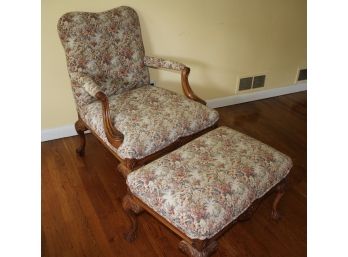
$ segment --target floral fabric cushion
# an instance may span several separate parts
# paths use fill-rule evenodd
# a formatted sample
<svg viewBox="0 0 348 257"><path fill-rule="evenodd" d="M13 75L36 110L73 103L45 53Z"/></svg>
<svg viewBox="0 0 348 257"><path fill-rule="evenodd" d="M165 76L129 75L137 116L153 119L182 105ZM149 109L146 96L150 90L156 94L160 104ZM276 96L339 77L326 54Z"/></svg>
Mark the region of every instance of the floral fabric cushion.
<svg viewBox="0 0 348 257"><path fill-rule="evenodd" d="M102 140L114 151L122 158L129 158L140 159L158 151L168 146L179 138L193 134L211 126L218 120L219 116L216 111L176 93L162 88L151 86L145 86L115 95L109 97L110 111L114 125L124 136L124 140L118 149L114 148L107 140L104 130L102 115L102 107L100 101L96 101L86 105L82 111L81 117L92 130L97 133Z"/></svg>
<svg viewBox="0 0 348 257"><path fill-rule="evenodd" d="M78 78L87 76L103 87L103 90L109 95L123 92L132 88L141 86L150 82L148 69L144 64L144 57L145 55L140 26L138 17L135 11L129 7L123 6L104 12L97 13L77 12L71 12L63 15L60 19L57 26L60 38L66 53L67 65L73 88L74 96L80 110L82 106L95 100L82 87Z"/></svg>
<svg viewBox="0 0 348 257"><path fill-rule="evenodd" d="M219 127L155 161L129 174L127 180L130 191L155 211L192 239L204 240L212 237L235 219L247 209L253 201L262 196L287 175L293 163L290 158L269 146L241 133L226 127Z"/></svg>

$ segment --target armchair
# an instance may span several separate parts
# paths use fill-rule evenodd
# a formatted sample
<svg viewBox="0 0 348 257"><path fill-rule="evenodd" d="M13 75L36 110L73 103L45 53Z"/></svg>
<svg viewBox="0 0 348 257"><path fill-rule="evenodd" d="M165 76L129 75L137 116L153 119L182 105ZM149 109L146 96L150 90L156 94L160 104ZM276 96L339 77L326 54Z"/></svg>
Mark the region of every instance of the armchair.
<svg viewBox="0 0 348 257"><path fill-rule="evenodd" d="M85 131L90 130L108 149L120 162L118 167L121 172L125 176L131 171L149 162L182 145L215 127L219 117L216 111L205 106L205 101L195 95L189 84L188 79L190 68L180 63L160 58L146 56L141 35L141 31L138 17L135 11L129 7L124 6L100 13L72 12L63 15L60 19L57 26L60 39L66 54L68 72L71 80L72 89L78 113L78 120L75 124L76 130L81 139L81 144L77 151L79 155L83 156L85 148ZM181 83L185 97L165 89L150 85L149 68L166 69L181 73Z"/></svg>

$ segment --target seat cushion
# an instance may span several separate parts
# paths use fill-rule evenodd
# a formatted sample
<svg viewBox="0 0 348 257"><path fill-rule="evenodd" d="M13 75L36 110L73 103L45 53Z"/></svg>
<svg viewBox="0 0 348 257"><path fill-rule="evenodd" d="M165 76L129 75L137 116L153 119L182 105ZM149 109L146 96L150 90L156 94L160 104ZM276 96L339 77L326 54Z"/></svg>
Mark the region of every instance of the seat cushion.
<svg viewBox="0 0 348 257"><path fill-rule="evenodd" d="M104 131L102 116L102 107L100 102L96 101L88 105L84 108L82 118L92 130L96 132L101 139L114 151L122 158L128 158L141 159L166 147L181 137L187 136L193 134L211 126L218 120L219 116L216 111L176 93L162 88L151 86L143 86L120 94L109 97L110 109L111 117L115 126L124 136L124 141L118 149L114 148L109 144Z"/></svg>
<svg viewBox="0 0 348 257"><path fill-rule="evenodd" d="M292 162L290 158L269 146L241 133L226 127L220 127L196 139L176 150L129 174L127 178L127 183L131 192L156 212L192 239L198 239L203 240L212 237L234 220L248 208L253 201L261 197L286 176L292 166Z"/></svg>

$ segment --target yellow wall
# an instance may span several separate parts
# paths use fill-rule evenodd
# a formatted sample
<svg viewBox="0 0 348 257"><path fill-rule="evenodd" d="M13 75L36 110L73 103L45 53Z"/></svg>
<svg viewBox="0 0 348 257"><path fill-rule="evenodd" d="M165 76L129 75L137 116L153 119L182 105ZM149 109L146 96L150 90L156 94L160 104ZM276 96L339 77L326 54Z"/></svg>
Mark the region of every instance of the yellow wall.
<svg viewBox="0 0 348 257"><path fill-rule="evenodd" d="M265 89L286 86L294 83L298 67L306 67L306 0L174 0L119 0L100 0L96 1L78 0L42 0L42 128L49 128L72 124L77 118L65 61L65 55L57 34L56 25L60 16L66 12L73 11L90 11L94 12L103 11L122 5L132 6L137 12L140 18L144 43L147 55L170 58L182 62L191 67L190 83L195 92L204 99L209 99L228 96L236 94L237 81L239 76L263 74L267 74ZM151 79L156 81L158 85L181 93L179 73L151 70Z"/></svg>

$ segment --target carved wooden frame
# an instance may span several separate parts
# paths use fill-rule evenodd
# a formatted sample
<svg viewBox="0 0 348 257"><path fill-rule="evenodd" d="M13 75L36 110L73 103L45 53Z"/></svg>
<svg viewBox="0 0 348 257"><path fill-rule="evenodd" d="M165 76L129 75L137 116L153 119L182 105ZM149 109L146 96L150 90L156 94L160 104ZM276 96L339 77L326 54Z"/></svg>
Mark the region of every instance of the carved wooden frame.
<svg viewBox="0 0 348 257"><path fill-rule="evenodd" d="M84 132L89 129L91 132L120 162L118 169L122 174L125 177L132 171L154 160L200 136L217 127L217 122L211 126L195 134L177 139L176 141L163 149L141 159L124 159L119 156L88 126L80 117L75 124L75 128L80 138L80 145L76 151L80 156L84 156L86 141ZM103 124L107 139L111 145L117 148L122 144L124 135L114 127L111 119L108 98L103 92L100 91L94 96L101 101L102 105ZM181 83L183 91L186 97L204 105L207 103L197 96L193 91L189 83L188 78L190 71L190 67L184 67L181 71Z"/></svg>
<svg viewBox="0 0 348 257"><path fill-rule="evenodd" d="M127 195L123 198L122 203L123 208L130 219L131 223L130 230L123 235L128 242L132 242L136 238L137 224L136 216L142 212L146 211L161 223L172 231L182 239L179 243L179 249L187 255L191 257L208 257L216 251L218 246L217 240L220 237L237 222L241 222L250 219L262 200L268 195L274 191L276 191L276 195L272 207L271 218L275 220L280 220L280 215L278 211L278 204L285 192L286 183L286 179L283 179L266 194L262 197L254 201L251 206L236 219L229 224L214 236L212 238L204 240L199 240L195 239L193 240L186 236L184 232L177 228L156 212L137 197L131 193L129 189Z"/></svg>

